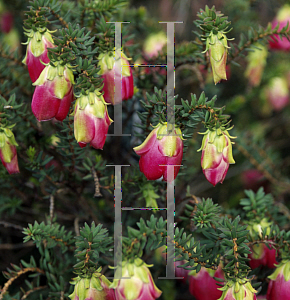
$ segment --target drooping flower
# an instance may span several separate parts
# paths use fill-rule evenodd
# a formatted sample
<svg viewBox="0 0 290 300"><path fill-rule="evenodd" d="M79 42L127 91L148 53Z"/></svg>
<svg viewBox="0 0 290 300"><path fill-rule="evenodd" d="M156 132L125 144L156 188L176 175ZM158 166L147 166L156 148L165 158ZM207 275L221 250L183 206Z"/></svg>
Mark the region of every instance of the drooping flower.
<svg viewBox="0 0 290 300"><path fill-rule="evenodd" d="M245 280L237 279L239 280L235 282L231 281L228 281L226 285L219 289L223 292L222 295L218 300L255 300L257 299L255 293L258 293L257 292L252 286L250 282L245 279Z"/></svg>
<svg viewBox="0 0 290 300"><path fill-rule="evenodd" d="M66 117L69 111L71 103L73 100L73 90L74 78L73 73L69 67L69 66L55 63L55 67L51 65L47 65L37 80L34 84L36 88L33 95L32 104L32 111L38 121L46 121L52 119L54 116L58 121L63 121Z"/></svg>
<svg viewBox="0 0 290 300"><path fill-rule="evenodd" d="M55 47L53 41L52 36L45 27L44 29L37 31L30 30L26 30L26 34L28 37L26 55L24 59L23 58L23 63L27 65L29 74L33 83L37 80L44 69L46 64L50 61L47 55L47 48L51 48Z"/></svg>
<svg viewBox="0 0 290 300"><path fill-rule="evenodd" d="M11 12L7 11L0 13L0 32L7 33L5 34L9 33L13 26L13 16Z"/></svg>
<svg viewBox="0 0 290 300"><path fill-rule="evenodd" d="M245 76L249 79L249 82L251 86L258 86L260 83L264 68L266 64L266 60L268 53L267 49L264 45L258 44L254 45L260 49L252 49L254 50L248 53L247 58L248 63L247 68L245 72Z"/></svg>
<svg viewBox="0 0 290 300"><path fill-rule="evenodd" d="M266 88L266 96L268 100L268 101L273 108L274 110L279 111L289 104L289 95L288 84L286 78L282 77L275 77L270 80L270 81L267 87Z"/></svg>
<svg viewBox="0 0 290 300"><path fill-rule="evenodd" d="M100 68L99 76L100 74L104 80L103 83L104 84L103 89L104 94L103 96L106 102L114 105L120 103L125 100L127 100L133 97L134 91L133 75L128 60L129 60L123 52L120 55L120 51L115 52L121 57L121 74L116 66L116 63L113 52L103 53L98 56L99 61L98 65ZM121 82L121 95L117 95L117 99L115 99L115 91L116 81Z"/></svg>
<svg viewBox="0 0 290 300"><path fill-rule="evenodd" d="M17 142L15 140L14 135L10 129L8 128L2 128L1 126L0 131L0 158L2 162L2 163L7 170L9 174L19 173L19 170L17 156L16 146L18 146Z"/></svg>
<svg viewBox="0 0 290 300"><path fill-rule="evenodd" d="M163 180L171 182L175 179L177 175L180 168L181 163L183 154L183 147L182 134L180 129L176 127L174 130L174 134L167 133L167 123L161 124L159 123L140 146L134 148L134 150L137 154L141 156L139 161L140 171L145 175L147 179L152 180L160 179L163 175ZM171 174L167 174L167 165L177 165L174 167L174 178L169 178Z"/></svg>
<svg viewBox="0 0 290 300"><path fill-rule="evenodd" d="M208 269L203 267L201 269L197 274L194 270L189 273L189 290L192 295L197 299L195 300L215 300L222 296L222 291L218 290L219 286L216 284L217 282L213 277L224 279L224 275L222 270L220 266L219 266L217 270Z"/></svg>
<svg viewBox="0 0 290 300"><path fill-rule="evenodd" d="M157 288L154 282L150 272L147 264L139 258L137 258L131 263L128 261L124 261L122 264L122 279L115 279L110 287L115 289L116 300L154 300L160 297L162 292ZM119 271L117 269L116 273Z"/></svg>
<svg viewBox="0 0 290 300"><path fill-rule="evenodd" d="M147 58L152 59L157 57L159 52L161 51L166 44L167 42L167 37L164 31L159 31L161 32L150 34L146 39L144 43L143 48L144 53Z"/></svg>
<svg viewBox="0 0 290 300"><path fill-rule="evenodd" d="M85 147L88 142L91 146L97 149L102 149L104 145L109 126L112 121L109 116L107 110L107 105L104 100L100 92L96 91L94 92L89 92L88 95L82 95L76 100L74 114L74 134L77 141L81 147Z"/></svg>
<svg viewBox="0 0 290 300"><path fill-rule="evenodd" d="M286 260L281 262L273 273L269 276L268 277L270 280L268 287L267 294L267 300L275 300L282 299L289 300L290 298L290 261Z"/></svg>
<svg viewBox="0 0 290 300"><path fill-rule="evenodd" d="M262 265L267 267L270 268L275 268L275 265L279 263L276 260L276 250L271 248L272 249L268 249L268 247L264 244L257 244L259 245L254 245L252 248L252 252L249 256L250 259L249 264L252 269L256 268Z"/></svg>
<svg viewBox="0 0 290 300"><path fill-rule="evenodd" d="M206 41L206 50L208 53L210 60L213 73L213 77L214 81L215 84L219 83L222 79L227 80L226 72L227 50L229 48L227 44L227 38L225 34L219 31L218 30L217 34L211 32Z"/></svg>
<svg viewBox="0 0 290 300"><path fill-rule="evenodd" d="M275 268L275 265L279 263L276 260L276 250L271 248L272 249L268 249L268 247L264 244L256 244L251 247L252 253L248 255L250 259L249 264L252 269L256 268L262 265L262 266L266 266L269 268ZM257 224L258 223L250 223L248 227L247 228L249 231L249 235L254 236L257 232L261 239L262 237L262 231L266 229L266 235L270 235L270 230L271 222L270 222L266 220L268 219L264 218Z"/></svg>
<svg viewBox="0 0 290 300"><path fill-rule="evenodd" d="M202 150L201 165L205 176L209 182L215 186L219 182L223 182L229 167L229 164L234 164L235 162L232 155L232 143L230 139L231 137L228 132L228 130L223 130L219 128L215 130L208 129L204 134L201 147L198 151Z"/></svg>
<svg viewBox="0 0 290 300"><path fill-rule="evenodd" d="M100 274L101 273L95 272L91 278L80 278L79 276L72 282L75 286L73 293L69 296L71 300L114 300L116 299L114 290L109 288L109 286L111 283L105 276Z"/></svg>
<svg viewBox="0 0 290 300"><path fill-rule="evenodd" d="M272 28L275 28L278 24L279 22L279 29L277 30L280 30L287 25L287 22L290 22L290 5L286 4L285 4L278 12L276 17L272 23ZM276 50L280 50L289 51L290 49L290 41L285 36L281 38L276 34L274 34L272 39L269 40L269 43L270 49ZM289 26L287 32L289 33Z"/></svg>

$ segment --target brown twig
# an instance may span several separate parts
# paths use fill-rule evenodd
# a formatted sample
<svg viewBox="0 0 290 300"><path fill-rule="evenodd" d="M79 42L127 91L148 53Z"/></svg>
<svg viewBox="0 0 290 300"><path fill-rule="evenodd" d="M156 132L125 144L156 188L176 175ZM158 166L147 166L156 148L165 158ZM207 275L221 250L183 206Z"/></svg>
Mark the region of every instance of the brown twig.
<svg viewBox="0 0 290 300"><path fill-rule="evenodd" d="M100 192L100 186L99 181L96 170L92 167L91 170L92 170L95 186L95 190L94 197L102 197L102 194Z"/></svg>
<svg viewBox="0 0 290 300"><path fill-rule="evenodd" d="M49 7L47 8L51 11L52 15L54 15L61 23L63 25L67 28L69 28L68 24L62 17Z"/></svg>
<svg viewBox="0 0 290 300"><path fill-rule="evenodd" d="M10 227L14 228L18 230L21 230L22 232L23 229L24 228L18 225L13 224L5 221L0 221L0 225L3 225L5 227Z"/></svg>
<svg viewBox="0 0 290 300"><path fill-rule="evenodd" d="M21 300L23 300L27 298L31 293L39 290L47 288L46 284L45 286L42 286L36 287L28 291L22 296Z"/></svg>
<svg viewBox="0 0 290 300"><path fill-rule="evenodd" d="M36 272L41 274L45 274L46 273L42 270L38 268L25 268L17 272L15 276L11 278L5 283L0 295L0 300L2 300L4 295L8 290L9 287L13 282L15 280L23 274L27 273L28 272Z"/></svg>

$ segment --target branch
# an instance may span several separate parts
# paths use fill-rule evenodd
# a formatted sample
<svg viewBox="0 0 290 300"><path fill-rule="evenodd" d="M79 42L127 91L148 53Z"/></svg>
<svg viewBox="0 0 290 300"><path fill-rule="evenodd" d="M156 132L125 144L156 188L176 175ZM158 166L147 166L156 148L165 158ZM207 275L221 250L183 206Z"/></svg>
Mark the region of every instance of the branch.
<svg viewBox="0 0 290 300"><path fill-rule="evenodd" d="M13 281L19 277L23 274L27 273L28 272L34 272L42 274L44 274L46 273L42 270L38 268L26 268L17 272L15 276L9 279L5 284L0 295L0 300L2 300L4 296L4 295L8 290L9 286L13 283Z"/></svg>

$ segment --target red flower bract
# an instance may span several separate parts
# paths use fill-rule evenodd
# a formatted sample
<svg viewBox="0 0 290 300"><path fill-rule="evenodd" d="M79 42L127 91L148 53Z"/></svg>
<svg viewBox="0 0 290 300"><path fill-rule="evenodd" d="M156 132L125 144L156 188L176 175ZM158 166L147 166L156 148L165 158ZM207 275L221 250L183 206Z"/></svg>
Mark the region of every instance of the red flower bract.
<svg viewBox="0 0 290 300"><path fill-rule="evenodd" d="M286 300L290 300L290 262L289 260L285 262L282 261L281 263L276 269L273 274L268 277L270 281L267 292L267 300L276 300L281 299Z"/></svg>
<svg viewBox="0 0 290 300"><path fill-rule="evenodd" d="M97 91L88 93L88 95L81 95L77 100L75 105L74 118L74 134L77 141L81 147L85 147L88 142L91 146L97 149L102 149L104 145L109 126L112 121L109 116L107 110L106 104L101 94Z"/></svg>
<svg viewBox="0 0 290 300"><path fill-rule="evenodd" d="M157 288L152 278L152 276L147 266L140 258L136 258L133 263L126 262L124 261L122 265L122 279L114 279L112 286L115 290L116 300L154 300L160 297L162 292Z"/></svg>
<svg viewBox="0 0 290 300"><path fill-rule="evenodd" d="M134 89L133 76L131 68L129 65L128 58L121 52L121 72L117 69L114 57L112 53L102 53L99 57L99 66L101 69L99 73L102 77L104 79L103 84L104 84L103 89L104 94L103 96L106 102L114 105L120 103L125 100L132 98L134 94ZM115 99L115 87L117 81L121 82L121 96L117 95L118 99Z"/></svg>
<svg viewBox="0 0 290 300"><path fill-rule="evenodd" d="M215 300L221 297L222 293L222 291L218 290L219 286L215 283L218 283L213 277L224 279L224 276L221 267L220 267L215 271L202 267L200 271L196 274L192 275L189 275L189 290L192 295L198 300ZM209 274L212 273L214 274Z"/></svg>
<svg viewBox="0 0 290 300"><path fill-rule="evenodd" d="M287 22L290 22L290 6L286 3L278 12L276 17L272 23L272 28L274 28L279 24L278 32L284 27L287 25ZM275 50L280 50L289 51L290 49L290 41L284 35L281 39L278 34L274 34L272 38L272 39L269 40L269 43L270 49ZM289 25L287 31L289 34Z"/></svg>
<svg viewBox="0 0 290 300"><path fill-rule="evenodd" d="M34 84L36 88L33 95L32 104L32 111L38 121L46 121L52 119L54 116L58 121L63 121L66 117L69 111L70 105L73 99L73 73L68 67L59 65L55 67L48 65L43 71L38 79Z"/></svg>
<svg viewBox="0 0 290 300"><path fill-rule="evenodd" d="M144 142L139 146L134 148L134 150L137 154L141 156L139 163L140 171L143 172L147 179L152 180L156 180L163 176L163 180L171 182L175 179L179 171L182 160L183 152L183 142L181 138L182 134L179 128L175 128L175 135L166 135L167 129L167 125L158 124L155 129L151 132ZM169 165L175 165L174 170L174 178L170 178L170 174L168 174Z"/></svg>
<svg viewBox="0 0 290 300"><path fill-rule="evenodd" d="M37 31L38 32L33 32L27 33L31 36L28 40L28 44L25 59L24 57L23 63L27 64L29 74L32 82L35 82L39 77L41 73L44 69L46 64L50 61L47 55L47 48L51 48L55 47L51 35L46 31L45 33L41 33Z"/></svg>

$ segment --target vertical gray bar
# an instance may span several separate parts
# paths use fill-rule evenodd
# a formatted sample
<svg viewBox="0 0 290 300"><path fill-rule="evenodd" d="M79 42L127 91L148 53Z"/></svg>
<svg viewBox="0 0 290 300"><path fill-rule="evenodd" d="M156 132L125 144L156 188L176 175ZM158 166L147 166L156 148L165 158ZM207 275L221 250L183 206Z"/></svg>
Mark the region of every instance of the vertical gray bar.
<svg viewBox="0 0 290 300"><path fill-rule="evenodd" d="M115 166L115 188L114 192L115 204L115 213L114 234L114 267L119 267L115 269L115 273L114 275L115 279L121 279L122 275L122 232L121 211L122 194L121 185L121 167L122 166L119 165Z"/></svg>
<svg viewBox="0 0 290 300"><path fill-rule="evenodd" d="M174 92L175 84L175 72L174 49L174 23L182 23L184 22L158 22L167 24L167 135L175 135L175 114L174 116L175 106ZM175 209L174 186L174 165L167 165L167 254L166 275L166 279L175 279L174 257L175 253L174 236L174 223Z"/></svg>
<svg viewBox="0 0 290 300"><path fill-rule="evenodd" d="M114 234L114 265L115 269L114 278L117 279L121 279L122 277L122 231L121 208L122 197L121 180L122 179L121 172L121 167L124 166L131 166L129 165L105 165L108 166L114 166L115 168L115 187L114 191L115 207L115 211Z"/></svg>
<svg viewBox="0 0 290 300"><path fill-rule="evenodd" d="M175 244L173 243L174 239L174 224L175 208L174 185L174 166L172 165L167 165L167 180L168 178L167 185L167 254L166 277L169 279L174 279L175 277L174 259L175 255Z"/></svg>
<svg viewBox="0 0 290 300"><path fill-rule="evenodd" d="M175 211L175 207L174 184L174 168L182 165L159 165L167 167L167 254L166 273L166 277L158 277L158 279L183 279L183 277L175 277L175 268L174 263L175 253L174 234L175 226L174 221Z"/></svg>
<svg viewBox="0 0 290 300"><path fill-rule="evenodd" d="M174 111L175 106L174 95L175 82L174 77L175 73L174 60L174 23L167 23L167 133L170 135L174 135L175 118Z"/></svg>
<svg viewBox="0 0 290 300"><path fill-rule="evenodd" d="M114 103L118 103L114 105L114 133L112 134L107 134L107 136L124 136L122 133L122 62L121 58L122 46L122 36L121 29L122 23L131 23L129 22L106 22L109 23L114 23L115 25L115 53L114 76ZM116 76L116 74L120 74L120 76ZM130 134L126 134L126 136L130 136Z"/></svg>
<svg viewBox="0 0 290 300"><path fill-rule="evenodd" d="M114 92L114 103L118 103L114 105L114 134L118 136L122 135L122 75L121 54L121 50L122 42L121 29L122 23L116 21L115 26L115 53L114 80L115 89ZM120 73L120 77L115 75Z"/></svg>

